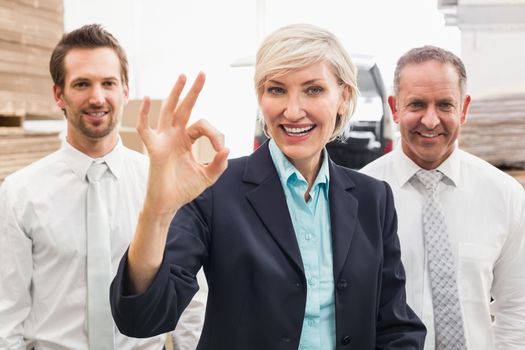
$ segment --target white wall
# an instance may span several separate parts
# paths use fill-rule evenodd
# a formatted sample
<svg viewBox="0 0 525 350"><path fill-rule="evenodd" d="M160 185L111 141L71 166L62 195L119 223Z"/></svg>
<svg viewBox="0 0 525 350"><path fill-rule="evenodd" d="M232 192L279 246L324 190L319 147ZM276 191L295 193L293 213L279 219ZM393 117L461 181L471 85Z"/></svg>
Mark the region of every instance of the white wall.
<svg viewBox="0 0 525 350"><path fill-rule="evenodd" d="M525 45L525 31L497 31L470 30L462 32L462 54L469 68L468 87L470 93L475 98L485 95L518 92L525 92L525 51L522 46Z"/></svg>
<svg viewBox="0 0 525 350"><path fill-rule="evenodd" d="M520 4L524 4L525 0L459 0L460 5L505 5Z"/></svg>
<svg viewBox="0 0 525 350"><path fill-rule="evenodd" d="M467 67L469 92L474 98L492 94L519 92L525 92L525 0L462 0L454 13L456 24L461 31L461 55Z"/></svg>

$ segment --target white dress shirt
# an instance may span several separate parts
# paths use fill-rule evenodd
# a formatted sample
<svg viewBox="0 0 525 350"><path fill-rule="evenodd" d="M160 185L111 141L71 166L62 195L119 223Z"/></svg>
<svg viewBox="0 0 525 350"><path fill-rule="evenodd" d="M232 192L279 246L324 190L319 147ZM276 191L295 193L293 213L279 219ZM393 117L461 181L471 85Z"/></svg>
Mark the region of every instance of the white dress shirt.
<svg viewBox="0 0 525 350"><path fill-rule="evenodd" d="M516 180L482 160L456 148L451 156L437 168L446 176L438 186L437 195L446 219L452 250L457 262L457 276L460 300L467 341L468 349L478 350L507 349L525 349L525 193L523 188ZM401 147L397 147L394 151L380 158L363 168L362 172L387 182L392 188L398 217L402 259L405 267L407 279L406 287L408 303L427 326L425 349L435 349L435 338L431 290L422 229L422 219L423 185L413 176L420 168L404 154Z"/></svg>
<svg viewBox="0 0 525 350"><path fill-rule="evenodd" d="M173 348L175 350L195 350L202 330L202 327L207 301L208 288L205 276L202 267L197 274L197 280L200 288L198 293L193 298L190 303L181 316L180 321L178 322L175 330L171 332Z"/></svg>
<svg viewBox="0 0 525 350"><path fill-rule="evenodd" d="M7 177L0 188L0 349L25 349L24 339L33 340L36 349L63 349L88 350L88 343L86 321L87 280L86 261L86 199L87 189L86 172L93 159L66 143L60 150ZM115 149L103 157L109 168L101 181L109 212L113 274L117 272L117 267L132 238L145 193L148 168L147 158L143 155L125 148L119 140ZM117 349L161 349L165 341L165 335L147 339L127 338L114 328ZM196 344L199 337L182 341ZM202 318L193 322L202 322Z"/></svg>

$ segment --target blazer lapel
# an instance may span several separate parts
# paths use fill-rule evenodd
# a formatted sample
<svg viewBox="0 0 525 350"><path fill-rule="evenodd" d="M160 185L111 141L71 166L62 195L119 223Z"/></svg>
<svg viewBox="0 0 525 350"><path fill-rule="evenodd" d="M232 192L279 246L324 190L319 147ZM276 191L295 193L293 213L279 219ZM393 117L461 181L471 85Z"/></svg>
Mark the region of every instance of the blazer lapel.
<svg viewBox="0 0 525 350"><path fill-rule="evenodd" d="M246 194L248 200L268 231L284 252L296 266L304 275L303 265L296 237L286 201L285 195L270 154L268 146L268 141L253 154L248 158L243 178L243 181L257 185L255 188Z"/></svg>
<svg viewBox="0 0 525 350"><path fill-rule="evenodd" d="M334 278L337 281L349 253L350 245L356 229L358 220L357 218L358 202L355 197L351 195L350 191L355 185L348 175L330 160L330 186L329 190L330 208L330 212L332 235L333 264Z"/></svg>

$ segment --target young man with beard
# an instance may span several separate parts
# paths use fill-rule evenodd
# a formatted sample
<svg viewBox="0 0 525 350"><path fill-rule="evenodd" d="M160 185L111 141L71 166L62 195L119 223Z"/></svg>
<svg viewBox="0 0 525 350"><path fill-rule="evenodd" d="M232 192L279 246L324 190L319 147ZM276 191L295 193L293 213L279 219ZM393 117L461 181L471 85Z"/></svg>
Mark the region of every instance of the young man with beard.
<svg viewBox="0 0 525 350"><path fill-rule="evenodd" d="M0 349L25 349L25 341L32 341L36 349L94 349L98 350L127 349L159 350L164 347L165 336L143 339L124 337L116 328L112 320L109 302L109 285L120 258L128 247L145 194L147 173L147 157L124 147L118 135L118 125L128 98L128 65L125 52L116 39L99 25L88 25L64 35L53 52L50 62L50 71L54 82L53 91L57 105L63 110L67 121L66 141L60 150L9 176L0 189L0 306ZM195 305L190 324L181 318L182 327L200 329L202 319L195 319ZM178 341L184 344L197 344L199 332L190 332ZM99 179L93 169L100 170Z"/></svg>
<svg viewBox="0 0 525 350"><path fill-rule="evenodd" d="M523 187L511 177L482 160L457 148L457 141L461 125L465 124L471 98L466 92L466 70L460 59L448 51L431 45L410 50L398 60L394 78L394 96L390 96L388 101L401 133L401 146L363 168L362 172L386 181L392 187L399 223L398 231L407 280L406 285L408 303L426 325L428 332L424 349L523 349L525 337L525 195Z"/></svg>

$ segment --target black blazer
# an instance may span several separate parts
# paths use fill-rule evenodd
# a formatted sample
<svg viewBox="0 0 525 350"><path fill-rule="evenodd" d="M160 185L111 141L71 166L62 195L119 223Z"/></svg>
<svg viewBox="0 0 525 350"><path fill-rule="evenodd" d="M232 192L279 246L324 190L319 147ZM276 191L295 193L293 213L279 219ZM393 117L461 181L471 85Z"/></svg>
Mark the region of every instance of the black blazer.
<svg viewBox="0 0 525 350"><path fill-rule="evenodd" d="M143 295L126 295L126 275L127 253L123 258L111 287L111 306L115 321L121 333L135 337L147 337L173 330L180 315L198 288L195 275L202 265L207 279L209 290L204 326L198 349L250 350L297 349L302 329L307 290L301 257L282 187L266 144L250 156L229 161L228 168L216 183L195 200L178 211L171 224L163 263L151 286ZM400 258L400 248L397 233L397 221L391 191L387 184L330 162L329 194L333 248L333 267L335 294L337 349L422 349L426 332L424 326L405 302L405 274Z"/></svg>

